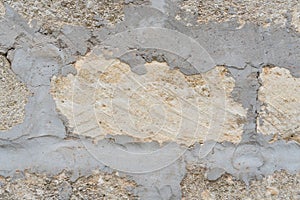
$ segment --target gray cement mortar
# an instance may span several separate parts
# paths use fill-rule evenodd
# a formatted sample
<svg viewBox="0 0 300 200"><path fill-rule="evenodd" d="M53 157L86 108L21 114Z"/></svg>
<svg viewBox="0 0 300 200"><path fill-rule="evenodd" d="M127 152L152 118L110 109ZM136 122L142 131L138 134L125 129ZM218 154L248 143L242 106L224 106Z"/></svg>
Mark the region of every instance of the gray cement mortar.
<svg viewBox="0 0 300 200"><path fill-rule="evenodd" d="M271 64L289 69L295 77L300 77L300 40L299 33L283 28L270 28L266 29L252 24L247 24L239 30L235 21L219 24L210 23L196 27L187 27L172 18L168 14L173 12L174 7L168 0L153 7L133 6L128 6L125 11L125 21L112 28L89 30L83 27L65 26L55 35L45 35L39 32L37 27L31 26L7 5L6 14L0 21L0 53L7 56L14 72L28 87L32 94L26 106L26 115L23 123L9 130L0 133L0 174L4 176L12 176L15 171L28 169L34 172L46 172L50 174L56 174L65 169L72 171L74 180L79 177L90 173L94 169L110 172L115 169L91 155L86 146L98 151L110 152L112 158L120 147L137 151L155 150L161 148L155 143L136 144L132 142L132 138L122 137L108 138L96 144L85 138L69 137L67 123L56 110L54 101L49 93L51 76L76 72L71 65L80 56L84 55L95 46L117 48L132 48L141 55L134 59L129 55L112 55L128 63L136 73L143 74L142 64L153 60L166 61L172 67L191 66L180 70L187 74L207 71L216 65L226 65L238 84L232 94L236 101L241 102L244 107L248 109L248 119L241 144L207 142L203 145L197 144L193 147L186 150L183 156L161 169L147 173L135 173L121 172L139 185L135 192L142 199L181 199L180 183L184 176L186 163L196 163L208 169L208 179L215 180L224 173L229 173L247 182L254 178L260 178L277 170L284 169L292 173L300 172L300 147L298 143L280 141L270 144L266 142L266 138L256 131L256 119L259 107L257 92L259 85L258 75L265 64ZM196 57L190 57L190 54L196 55L198 49L193 47L193 43L187 46L192 49L179 48L172 45L174 52L167 52L162 49L155 50L156 46L145 48L134 40L116 40L116 37L110 37L128 30L146 27L164 28L175 31L198 42L206 53L210 56L207 63L195 71L192 66L203 62ZM139 168L148 163L131 162L118 163L131 169ZM149 44L156 44L158 38L147 37ZM165 32L165 37L174 37L169 32ZM181 51L181 57L176 56L176 52ZM159 162L159 160L151 159L148 162ZM139 37L144 38L142 32ZM214 146L211 152L212 143Z"/></svg>

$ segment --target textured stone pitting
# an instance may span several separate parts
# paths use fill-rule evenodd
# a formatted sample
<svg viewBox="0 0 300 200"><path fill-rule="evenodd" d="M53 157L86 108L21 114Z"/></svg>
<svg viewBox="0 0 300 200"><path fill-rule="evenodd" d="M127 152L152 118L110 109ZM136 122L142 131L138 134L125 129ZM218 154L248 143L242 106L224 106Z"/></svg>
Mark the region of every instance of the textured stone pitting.
<svg viewBox="0 0 300 200"><path fill-rule="evenodd" d="M284 26L288 24L290 19L288 18L292 18L291 25L293 25L296 30L300 30L299 29L300 6L297 0L287 1L282 0L276 1L259 1L247 0L241 1L237 0L221 1L216 0L210 1L206 1L189 0L185 1L182 1L180 8L180 12L176 15L176 19L182 21L186 21L188 26L197 25L193 21L200 23L217 22L223 22L228 21L233 19L237 19L240 24L243 25L247 22L257 23L257 24L265 26L277 25ZM291 13L292 17L288 17Z"/></svg>
<svg viewBox="0 0 300 200"><path fill-rule="evenodd" d="M10 64L4 56L0 55L0 113L0 131L6 130L11 128L16 125L22 123L25 115L25 106L28 100L29 92L25 84L20 81L10 68Z"/></svg>
<svg viewBox="0 0 300 200"><path fill-rule="evenodd" d="M91 28L97 28L102 27L105 25L112 25L120 22L124 20L124 6L126 5L126 1L122 0L103 0L99 1L95 0L82 1L58 0L60 1L44 0L39 1L33 0L25 0L19 1L7 0L3 1L11 6L28 20L39 20L39 23L43 23L43 27L40 31L48 34L52 32L54 28L58 28L64 24L85 26ZM135 0L130 3L135 5L147 3L148 1Z"/></svg>
<svg viewBox="0 0 300 200"><path fill-rule="evenodd" d="M257 120L258 126L258 131L266 135L274 135L273 141L282 138L288 140L294 140L300 142L300 83L300 78L296 78L291 75L290 71L284 68L274 67L266 66L268 67L264 67L260 76L262 86L260 88L258 94L259 101L261 102L261 109Z"/></svg>
<svg viewBox="0 0 300 200"><path fill-rule="evenodd" d="M102 57L91 54L76 62L75 67L78 71L78 76L69 75L65 77L53 77L52 82L52 93L57 105L58 110L69 119L70 126L75 129L76 134L101 139L108 135L129 135L143 142L156 141L160 143L171 141L191 145L197 142L204 142L207 138L219 141L230 141L236 143L240 141L245 120L246 112L241 105L233 101L230 95L234 87L234 80L224 67L217 67L203 74L187 76L183 74L178 70L172 70L164 63L152 62L145 65L147 73L143 75L139 75L132 72L129 66L117 60L106 60ZM219 124L218 129L212 127L212 121Z"/></svg>
<svg viewBox="0 0 300 200"><path fill-rule="evenodd" d="M19 199L21 198L26 200L39 199L69 199L73 200L78 199L138 199L133 193L133 191L137 186L134 181L131 181L115 173L110 174L106 173L95 172L89 176L81 177L74 182L70 180L70 173L64 171L55 176L51 176L44 174L36 174L28 172L16 172L14 176L5 178L0 176L0 199Z"/></svg>
<svg viewBox="0 0 300 200"><path fill-rule="evenodd" d="M300 198L300 174L291 174L284 171L279 171L260 180L252 181L250 185L248 186L244 183L227 174L223 175L222 177L215 181L208 181L206 178L205 169L194 165L189 165L187 168L187 173L185 177L181 183L182 195L183 199L187 200L190 199L201 199L205 200L218 199L222 200L229 199L235 199L239 200L246 199L252 200L269 199L295 199L295 200Z"/></svg>

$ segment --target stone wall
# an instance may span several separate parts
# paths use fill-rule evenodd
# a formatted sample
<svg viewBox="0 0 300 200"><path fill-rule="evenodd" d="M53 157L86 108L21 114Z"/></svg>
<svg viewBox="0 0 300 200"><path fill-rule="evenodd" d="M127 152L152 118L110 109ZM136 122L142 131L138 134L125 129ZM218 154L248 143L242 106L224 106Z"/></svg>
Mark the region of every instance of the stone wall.
<svg viewBox="0 0 300 200"><path fill-rule="evenodd" d="M68 0L46 1L17 1L5 0L0 7L0 199L248 199L300 199L300 181L300 109L300 37L299 33L300 5L295 1L182 1L176 0L126 1L72 1Z"/></svg>

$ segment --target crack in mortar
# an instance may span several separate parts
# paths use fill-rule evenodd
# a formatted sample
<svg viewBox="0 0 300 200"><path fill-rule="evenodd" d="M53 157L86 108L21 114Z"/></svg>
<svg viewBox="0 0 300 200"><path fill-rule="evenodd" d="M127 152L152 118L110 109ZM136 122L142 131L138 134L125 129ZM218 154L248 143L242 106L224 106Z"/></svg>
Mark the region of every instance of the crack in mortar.
<svg viewBox="0 0 300 200"><path fill-rule="evenodd" d="M258 132L258 124L259 116L260 108L259 93L258 95L259 91L259 90L262 85L260 78L261 70L261 66L257 72L256 77L258 85L256 92L256 99L255 114L254 121L255 119L255 131L257 135Z"/></svg>
<svg viewBox="0 0 300 200"><path fill-rule="evenodd" d="M261 69L260 67L257 72L256 77L258 85L256 92L256 99L255 114L255 131L257 135L258 131L258 122L259 118L260 106L260 102L258 97L258 93L260 88L262 85L262 83L260 79Z"/></svg>

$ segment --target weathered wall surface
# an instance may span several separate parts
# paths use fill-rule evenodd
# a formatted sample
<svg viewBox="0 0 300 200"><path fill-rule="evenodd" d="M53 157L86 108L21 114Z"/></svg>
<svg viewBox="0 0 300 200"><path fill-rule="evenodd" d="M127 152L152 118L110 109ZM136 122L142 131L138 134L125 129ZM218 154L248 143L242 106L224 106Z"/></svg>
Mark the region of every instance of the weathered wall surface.
<svg viewBox="0 0 300 200"><path fill-rule="evenodd" d="M284 2L254 1L212 1L208 2L159 0L145 1L39 1L15 1L5 0L0 6L0 173L0 199L142 199L300 199L300 117L300 62L299 3L295 1Z"/></svg>
<svg viewBox="0 0 300 200"><path fill-rule="evenodd" d="M0 62L1 70L0 68L1 83L0 87L1 93L1 101L0 105L1 109L0 112L1 114L0 119L1 123L0 126L0 130L6 130L18 124L23 122L24 114L24 108L27 101L28 91L25 84L22 83L10 69L10 65L8 61L4 56L0 56Z"/></svg>

